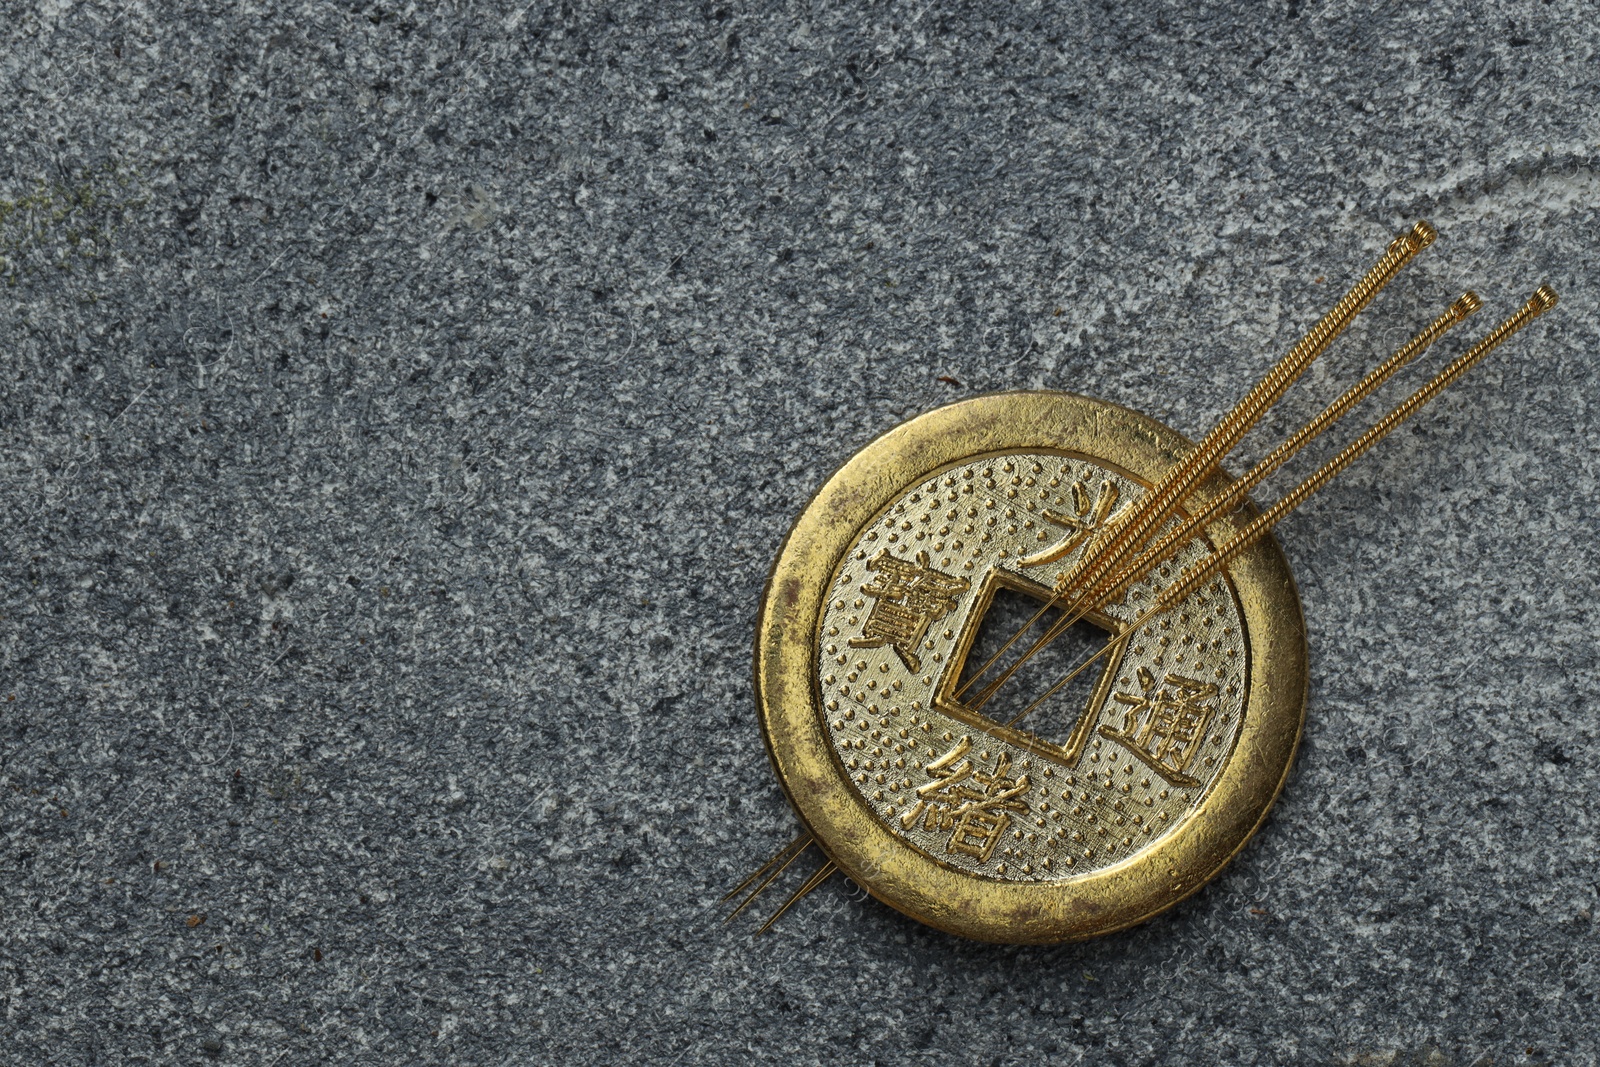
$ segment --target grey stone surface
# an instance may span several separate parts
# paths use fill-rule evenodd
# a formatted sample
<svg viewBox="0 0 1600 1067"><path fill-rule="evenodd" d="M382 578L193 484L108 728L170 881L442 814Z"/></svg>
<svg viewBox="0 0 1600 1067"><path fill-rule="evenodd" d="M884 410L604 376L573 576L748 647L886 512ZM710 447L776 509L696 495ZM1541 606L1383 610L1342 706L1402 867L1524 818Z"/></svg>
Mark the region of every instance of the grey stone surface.
<svg viewBox="0 0 1600 1067"><path fill-rule="evenodd" d="M0 284L0 1061L9 1064L1167 1063L1588 1064L1596 1063L1597 501L1596 224L1600 32L1583 4L970 5L217 4L47 3L3 6ZM1444 234L1271 419L1287 429L1463 288L1477 287L1497 317L1546 280L1566 301L1281 530L1306 603L1313 676L1307 736L1285 795L1260 836L1214 884L1162 919L1092 944L1022 949L953 941L833 883L761 941L720 923L719 894L793 830L753 721L748 652L760 585L787 525L831 468L895 421L976 390L1058 386L1117 400L1200 434L1398 231L1422 215Z"/></svg>

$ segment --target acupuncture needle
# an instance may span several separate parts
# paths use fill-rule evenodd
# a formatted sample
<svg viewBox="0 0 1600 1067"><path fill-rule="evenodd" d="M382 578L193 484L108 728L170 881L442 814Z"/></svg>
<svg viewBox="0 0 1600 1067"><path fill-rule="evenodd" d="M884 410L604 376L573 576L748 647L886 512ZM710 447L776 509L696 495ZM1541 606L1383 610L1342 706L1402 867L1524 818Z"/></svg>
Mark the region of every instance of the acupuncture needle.
<svg viewBox="0 0 1600 1067"><path fill-rule="evenodd" d="M1058 580L1056 594L954 694L958 697L985 674L1006 651L1058 601L1073 595L1082 586L1092 587L1147 541L1152 533L1168 518L1197 483L1211 471L1281 396L1373 300L1379 291L1437 237L1437 231L1425 221L1418 221L1411 230L1392 241L1385 253L1325 316L1223 417L1194 450L1116 525L1103 530L1092 540L1081 561ZM1012 664L990 688L994 688L1009 678L1019 664Z"/></svg>
<svg viewBox="0 0 1600 1067"><path fill-rule="evenodd" d="M1006 725L1014 725L1097 660L1116 647L1127 643L1138 629L1157 616L1179 604L1245 550L1267 535L1272 527L1520 329L1558 303L1558 295L1550 286L1542 285L1520 309L1379 420L1349 445L1283 496L1220 549L1184 571L1176 582L1161 593L1156 604L1131 622L1122 631L1009 720Z"/></svg>
<svg viewBox="0 0 1600 1067"><path fill-rule="evenodd" d="M1107 576L1081 596L1077 610L1064 612L1013 665L1018 668L1099 605L1115 599L1115 595L1170 558L1219 516L1229 513L1258 485L1450 330L1481 308L1481 299L1469 290L1417 334L1265 457L1208 507L1181 523L1121 571ZM975 710L987 703L1006 676L1002 677L985 689L971 706Z"/></svg>

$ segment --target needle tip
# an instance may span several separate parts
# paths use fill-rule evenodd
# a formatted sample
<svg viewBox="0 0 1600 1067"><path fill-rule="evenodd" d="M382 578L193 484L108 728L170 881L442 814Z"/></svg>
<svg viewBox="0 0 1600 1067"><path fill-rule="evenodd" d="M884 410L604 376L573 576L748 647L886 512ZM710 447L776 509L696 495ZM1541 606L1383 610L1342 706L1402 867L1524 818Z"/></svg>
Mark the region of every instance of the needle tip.
<svg viewBox="0 0 1600 1067"><path fill-rule="evenodd" d="M1540 286L1535 292L1532 299L1538 303L1538 312L1542 313L1555 307L1559 301L1559 297L1555 290L1546 284Z"/></svg>

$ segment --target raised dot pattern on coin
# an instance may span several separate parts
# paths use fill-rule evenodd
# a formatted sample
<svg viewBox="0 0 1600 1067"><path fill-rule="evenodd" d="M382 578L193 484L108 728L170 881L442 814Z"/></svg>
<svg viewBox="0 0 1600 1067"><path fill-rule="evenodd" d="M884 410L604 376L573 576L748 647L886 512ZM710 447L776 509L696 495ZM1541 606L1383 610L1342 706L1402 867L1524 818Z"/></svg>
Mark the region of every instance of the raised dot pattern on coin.
<svg viewBox="0 0 1600 1067"><path fill-rule="evenodd" d="M1146 490L1122 473L1076 456L1029 452L993 455L958 465L908 488L872 523L860 530L831 584L818 635L817 680L826 731L846 777L882 824L941 865L1008 882L1061 882L1126 860L1172 832L1199 805L1234 749L1247 699L1247 643L1240 606L1227 580L1214 580L1174 611L1144 625L1118 656L1063 736L1030 733L1028 719L1010 728L972 708L955 696L954 678L990 591L998 584L1042 593L1077 562L1101 525L1114 519ZM1198 540L1105 611L1103 622L1125 622L1152 603L1163 586L1209 548Z"/></svg>

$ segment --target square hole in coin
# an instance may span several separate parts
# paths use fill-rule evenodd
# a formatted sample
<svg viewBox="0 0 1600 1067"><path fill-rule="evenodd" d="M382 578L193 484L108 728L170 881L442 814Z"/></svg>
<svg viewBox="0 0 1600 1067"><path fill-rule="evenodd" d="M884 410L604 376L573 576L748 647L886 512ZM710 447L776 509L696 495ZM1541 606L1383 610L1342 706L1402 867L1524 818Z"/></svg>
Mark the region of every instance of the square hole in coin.
<svg viewBox="0 0 1600 1067"><path fill-rule="evenodd" d="M1112 633L1090 618L1078 621L1034 651L1034 645L1062 621L1062 609L1051 605L1024 634L1005 647L1051 597L1048 590L1003 574L993 584L985 610L973 624L977 629L961 665L958 681L942 703L988 721L1006 725L1104 645ZM1075 758L1088 727L1086 712L1095 711L1105 696L1102 685L1121 657L1109 654L1047 697L1013 727ZM1021 665L991 693L988 689L1020 661ZM994 663L973 683L972 678L996 655Z"/></svg>

